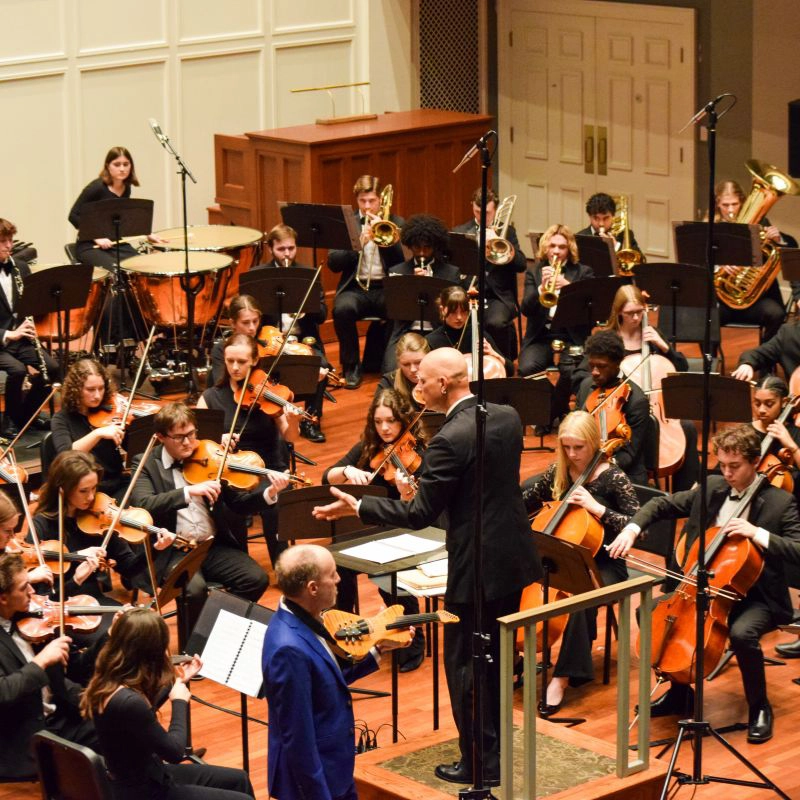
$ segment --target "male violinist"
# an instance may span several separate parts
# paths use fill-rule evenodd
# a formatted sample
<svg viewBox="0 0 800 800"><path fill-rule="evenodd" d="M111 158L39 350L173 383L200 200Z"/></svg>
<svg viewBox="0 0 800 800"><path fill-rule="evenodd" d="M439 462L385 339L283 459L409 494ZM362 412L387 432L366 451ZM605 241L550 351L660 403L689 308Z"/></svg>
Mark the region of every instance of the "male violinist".
<svg viewBox="0 0 800 800"><path fill-rule="evenodd" d="M625 355L624 344L619 334L611 330L601 330L586 339L585 354L590 375L582 380L576 392L576 407L592 412L603 396L609 396L620 383L620 366ZM644 445L650 411L649 401L637 385L630 380L619 392L628 391L628 397L621 405L621 410L631 431L630 440L622 447L616 450L614 457L615 462L628 476L634 484L647 485L647 472L644 461ZM616 403L613 397L606 405L612 406Z"/></svg>
<svg viewBox="0 0 800 800"><path fill-rule="evenodd" d="M740 497L748 491L759 477L757 469L760 458L760 438L752 426L745 424L718 432L712 441L722 476L710 475L707 479L707 524L709 528L726 525L726 532L753 540L764 559L763 571L743 599L736 602L728 619L730 644L740 669L749 710L747 742L758 744L768 741L773 736L773 712L768 699L765 672L760 640L763 635L792 620L792 608L784 570L784 563L800 564L800 518L793 496L763 480L745 511L734 517ZM686 553L699 535L700 509L700 489L696 488L651 500L637 512L609 549L610 557L625 557L641 531L658 520L688 517L686 528ZM687 712L693 701L693 691L690 686L673 682L670 689L651 705L651 716L657 717Z"/></svg>
<svg viewBox="0 0 800 800"><path fill-rule="evenodd" d="M0 726L0 780L34 779L37 768L30 751L30 742L36 732L46 729L67 739L96 749L97 743L93 725L81 718L79 710L80 686L65 677L64 672L69 660L71 639L66 636L56 637L38 651L20 635L16 625L18 617L28 611L34 592L21 555L0 553L0 712L3 722Z"/></svg>
<svg viewBox="0 0 800 800"><path fill-rule="evenodd" d="M270 583L267 574L247 552L246 527L242 516L255 513L276 502L278 493L289 485L289 480L279 472L271 474L269 483L262 483L251 491L241 491L214 479L190 484L184 476L183 468L198 447L198 433L194 411L182 403L168 403L154 417L156 436L160 444L153 449L131 493L131 505L145 508L153 517L154 524L198 543L214 537L201 568L188 584L189 618L186 627L180 624L179 631L193 628L207 595L206 581L221 583L230 593L257 602ZM157 554L155 564L159 581L163 580L186 554L169 549ZM131 466L136 469L142 457L137 455Z"/></svg>

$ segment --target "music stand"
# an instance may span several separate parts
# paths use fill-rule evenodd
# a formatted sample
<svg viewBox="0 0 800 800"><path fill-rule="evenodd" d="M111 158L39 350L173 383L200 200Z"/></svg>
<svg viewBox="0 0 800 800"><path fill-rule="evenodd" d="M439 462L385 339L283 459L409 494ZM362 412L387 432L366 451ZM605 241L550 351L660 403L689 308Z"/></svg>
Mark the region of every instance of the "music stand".
<svg viewBox="0 0 800 800"><path fill-rule="evenodd" d="M319 370L323 359L318 355L288 355L284 353L281 357L275 370L271 372L272 365L276 360L276 356L267 356L260 359L258 366L269 374L282 384L286 385L291 389L295 396L312 394L316 391L319 381Z"/></svg>
<svg viewBox="0 0 800 800"><path fill-rule="evenodd" d="M582 326L590 328L608 319L614 298L619 287L628 283L625 279L618 277L604 277L570 283L560 290L558 303L551 325L551 329L564 329Z"/></svg>
<svg viewBox="0 0 800 800"><path fill-rule="evenodd" d="M316 272L305 267L294 266L280 269L263 269L253 270L240 276L240 293L251 295L258 301L262 314L271 316L280 321L283 313L296 313L299 309ZM304 312L313 314L320 312L320 299L318 293L310 292L304 308Z"/></svg>
<svg viewBox="0 0 800 800"><path fill-rule="evenodd" d="M425 435L428 442L438 433L445 421L446 415L441 412L425 411L420 419L420 426Z"/></svg>
<svg viewBox="0 0 800 800"><path fill-rule="evenodd" d="M543 604L548 604L550 588L576 595L591 591L601 584L597 567L589 550L576 544L559 539L552 535L532 530L532 537L540 555L544 572L542 580ZM539 706L539 715L551 722L565 724L570 727L586 722L585 718L557 718L549 715L546 699L550 658L549 624L546 618L542 624L542 653L541 696Z"/></svg>
<svg viewBox="0 0 800 800"><path fill-rule="evenodd" d="M451 281L441 278L416 275L388 275L383 283L387 319L403 321L418 321L422 331L425 321L434 325L440 323L440 314L437 299L444 289L455 284Z"/></svg>
<svg viewBox="0 0 800 800"><path fill-rule="evenodd" d="M69 336L70 310L86 306L92 283L93 267L89 265L66 265L51 267L36 271L23 278L23 290L17 301L15 310L19 318L42 315L55 312L57 316L57 326L60 349L60 360L62 378L66 375L69 346ZM62 331L62 312L64 312L64 323Z"/></svg>
<svg viewBox="0 0 800 800"><path fill-rule="evenodd" d="M284 224L293 228L296 232L296 242L298 246L312 248L312 264L317 265L317 250L321 247L330 249L349 250L361 250L360 236L361 232L358 220L350 206L279 201L278 206Z"/></svg>
<svg viewBox="0 0 800 800"><path fill-rule="evenodd" d="M712 243L714 265L738 265L754 267L762 265L762 255L759 226L740 223L722 222L715 222L713 229L714 233ZM682 263L702 266L706 265L706 251L708 236L708 222L673 222L676 258Z"/></svg>
<svg viewBox="0 0 800 800"><path fill-rule="evenodd" d="M793 282L800 281L800 248L780 247L781 267L782 277L789 282Z"/></svg>
<svg viewBox="0 0 800 800"><path fill-rule="evenodd" d="M713 374L709 376L710 395L708 404L710 419L716 422L725 422L742 423L750 420L752 415L750 388L749 383L731 377ZM662 394L665 413L669 418L682 419L691 419L696 417L703 400L703 376L698 373L683 373L668 374L662 381Z"/></svg>
<svg viewBox="0 0 800 800"><path fill-rule="evenodd" d="M448 246L448 259L449 263L457 265L463 274L477 278L479 268L476 251L478 246L477 237L468 233L450 232Z"/></svg>
<svg viewBox="0 0 800 800"><path fill-rule="evenodd" d="M614 242L600 235L575 234L575 238L578 250L580 263L590 266L593 270L595 277L609 277L617 274L617 263Z"/></svg>
<svg viewBox="0 0 800 800"><path fill-rule="evenodd" d="M516 377L494 379L485 382L485 398L487 402L512 406L519 415L523 426L548 426L552 418L552 399L555 389L547 376L541 376L537 379ZM555 448L544 446L543 438L540 434L540 444L535 447L524 447L524 452L544 451L553 453ZM475 392L477 381L471 381L470 390Z"/></svg>
<svg viewBox="0 0 800 800"><path fill-rule="evenodd" d="M186 645L186 652L190 654L201 654L204 650L221 610L225 610L239 617L256 620L268 626L274 612L270 609L265 607L218 589L212 589L210 592ZM242 754L243 770L249 774L249 735L247 722L255 722L263 726L268 725L263 719L248 717L248 695L240 691L240 713L207 702L194 696L194 700L217 710L240 717L241 721ZM258 696L263 698L263 684Z"/></svg>

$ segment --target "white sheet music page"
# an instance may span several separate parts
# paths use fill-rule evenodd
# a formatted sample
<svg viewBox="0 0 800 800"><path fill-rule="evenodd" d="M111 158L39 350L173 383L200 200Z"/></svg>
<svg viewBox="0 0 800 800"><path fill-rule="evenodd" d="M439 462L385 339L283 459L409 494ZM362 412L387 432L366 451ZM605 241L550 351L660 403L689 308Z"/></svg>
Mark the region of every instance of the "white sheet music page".
<svg viewBox="0 0 800 800"><path fill-rule="evenodd" d="M340 550L341 554L381 564L436 550L442 548L442 542L407 533L392 537L358 545Z"/></svg>
<svg viewBox="0 0 800 800"><path fill-rule="evenodd" d="M238 616L222 609L219 613L201 656L203 664L200 674L226 686L252 697L257 697L263 681L261 662L262 648L267 626L258 621Z"/></svg>

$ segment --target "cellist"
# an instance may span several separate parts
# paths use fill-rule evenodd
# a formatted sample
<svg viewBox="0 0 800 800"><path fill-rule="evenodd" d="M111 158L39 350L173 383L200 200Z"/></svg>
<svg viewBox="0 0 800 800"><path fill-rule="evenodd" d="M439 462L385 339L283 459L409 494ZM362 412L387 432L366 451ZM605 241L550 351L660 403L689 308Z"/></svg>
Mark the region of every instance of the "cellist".
<svg viewBox="0 0 800 800"><path fill-rule="evenodd" d="M601 449L599 430L593 417L585 411L574 411L563 418L558 431L555 463L529 487L524 490L523 495L529 513L538 509L549 500L562 500L581 507L598 520L603 527L603 543L610 544L620 541L621 531L640 506L631 481L618 466L602 457L582 485L572 488ZM571 615L565 629L552 679L547 690L546 702L551 714L561 706L567 686L578 687L594 678L591 644L596 637L596 609ZM628 579L627 568L622 561L610 559L602 546L595 557L604 586ZM625 534L624 543L631 534Z"/></svg>
<svg viewBox="0 0 800 800"><path fill-rule="evenodd" d="M757 468L760 458L760 438L751 425L744 424L718 432L712 441L721 475L709 475L707 479L708 524L712 527L727 523L726 532L751 539L763 555L764 564L762 572L745 597L735 602L728 618L729 640L741 672L749 712L747 742L758 744L768 741L773 736L773 713L768 699L765 672L760 640L763 635L792 620L792 609L784 568L786 562L800 565L800 518L794 498L786 492L764 482L745 511L736 518L731 518L739 500L758 477ZM639 533L658 520L689 517L686 527L686 553L697 537L700 517L700 492L699 488L650 500L621 532L627 536ZM690 686L672 681L671 689L651 704L651 717L684 713L693 703L693 691ZM613 559L626 556L631 547L630 540L621 538L608 549Z"/></svg>

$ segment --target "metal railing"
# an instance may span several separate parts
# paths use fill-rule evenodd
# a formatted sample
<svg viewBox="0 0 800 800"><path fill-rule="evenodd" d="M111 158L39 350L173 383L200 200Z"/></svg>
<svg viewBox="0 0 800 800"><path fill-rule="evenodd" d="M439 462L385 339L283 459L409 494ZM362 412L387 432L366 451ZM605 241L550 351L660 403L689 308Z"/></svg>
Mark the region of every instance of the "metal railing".
<svg viewBox="0 0 800 800"><path fill-rule="evenodd" d="M631 595L640 594L640 653L650 653L651 630L652 588L658 579L644 576L570 597L538 608L509 615L499 618L500 631L501 707L501 750L500 775L503 800L513 800L513 675L516 632L522 627L524 638L524 662L527 668L523 689L523 775L522 798L535 798L537 690L534 666L536 662L536 625L547 619L619 602L617 658L617 692L616 773L620 779L649 767L650 687L650 665L647 656L639 659L639 717L637 758L628 762L628 721L630 714L631 628Z"/></svg>

